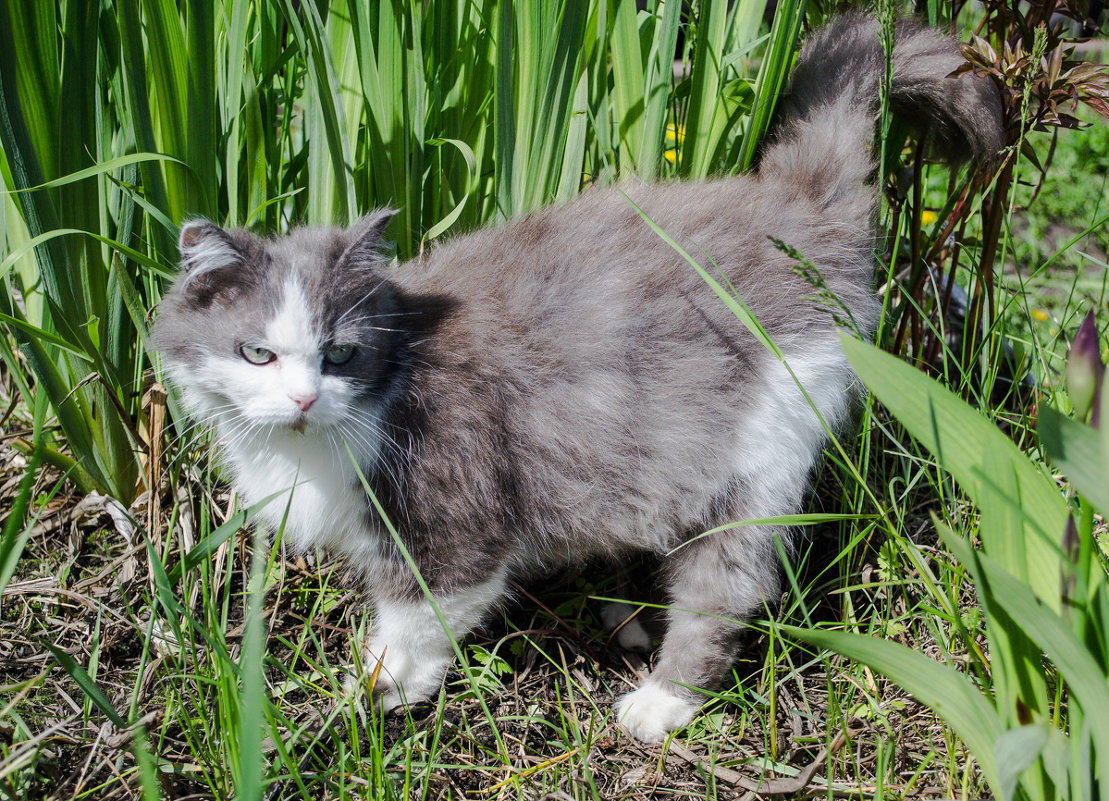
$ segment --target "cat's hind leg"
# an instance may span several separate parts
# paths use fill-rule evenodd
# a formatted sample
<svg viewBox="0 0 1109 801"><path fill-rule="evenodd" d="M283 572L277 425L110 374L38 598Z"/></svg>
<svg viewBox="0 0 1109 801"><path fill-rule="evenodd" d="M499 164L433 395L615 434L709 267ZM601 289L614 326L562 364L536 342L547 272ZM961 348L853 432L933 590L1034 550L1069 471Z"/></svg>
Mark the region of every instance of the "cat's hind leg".
<svg viewBox="0 0 1109 801"><path fill-rule="evenodd" d="M688 723L705 698L696 688L715 688L727 674L735 658L745 618L767 604L776 604L779 584L779 564L773 537L775 530L764 526L744 526L692 541L670 555L665 566L669 569L671 605L667 615L667 630L654 668L638 689L621 697L616 706L616 721L639 740L660 743L672 731Z"/></svg>
<svg viewBox="0 0 1109 801"><path fill-rule="evenodd" d="M641 609L632 603L625 601L606 601L601 608L601 618L606 630L612 633L619 645L626 650L646 655L651 649L651 638L639 615Z"/></svg>

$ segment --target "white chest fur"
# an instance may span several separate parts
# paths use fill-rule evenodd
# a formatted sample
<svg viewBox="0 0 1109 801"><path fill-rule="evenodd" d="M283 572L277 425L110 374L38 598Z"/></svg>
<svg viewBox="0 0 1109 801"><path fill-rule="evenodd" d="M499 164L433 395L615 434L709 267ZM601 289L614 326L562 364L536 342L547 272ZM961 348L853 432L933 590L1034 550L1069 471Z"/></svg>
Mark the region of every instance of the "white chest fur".
<svg viewBox="0 0 1109 801"><path fill-rule="evenodd" d="M236 486L248 504L256 504L277 493L259 512L260 517L273 532L283 528L286 541L300 550L320 546L330 551L356 557L376 549L377 537L370 524L366 497L346 448L325 436L278 430L254 440L243 442L225 452L236 477Z"/></svg>

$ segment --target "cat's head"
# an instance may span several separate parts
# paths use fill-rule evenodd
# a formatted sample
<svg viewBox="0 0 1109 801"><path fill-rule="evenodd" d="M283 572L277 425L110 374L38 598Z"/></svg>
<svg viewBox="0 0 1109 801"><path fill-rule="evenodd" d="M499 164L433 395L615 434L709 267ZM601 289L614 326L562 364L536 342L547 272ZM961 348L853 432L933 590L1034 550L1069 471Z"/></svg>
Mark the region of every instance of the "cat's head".
<svg viewBox="0 0 1109 801"><path fill-rule="evenodd" d="M281 238L266 239L242 230L226 230L204 219L185 223L180 231L181 273L160 305L152 342L162 354L168 375L193 415L246 432L283 430L304 431L313 427L342 427L353 411L379 402L397 362L395 355L403 324L396 297L383 266L381 231L394 212L386 210L373 213L349 229L301 228Z"/></svg>

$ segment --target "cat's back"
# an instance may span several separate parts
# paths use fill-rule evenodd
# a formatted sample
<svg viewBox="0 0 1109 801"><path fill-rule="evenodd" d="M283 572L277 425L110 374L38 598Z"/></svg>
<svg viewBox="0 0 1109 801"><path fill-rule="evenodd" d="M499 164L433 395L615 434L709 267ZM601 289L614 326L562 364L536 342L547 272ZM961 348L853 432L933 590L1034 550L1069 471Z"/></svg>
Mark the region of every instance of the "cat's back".
<svg viewBox="0 0 1109 801"><path fill-rule="evenodd" d="M401 268L400 284L421 292L442 292L461 300L476 315L502 316L525 329L538 328L571 336L585 325L595 337L632 326L675 324L688 332L690 312L707 318L711 328L739 324L677 247L742 296L765 328L788 342L816 323L823 326L828 319L803 298L812 288L795 274L796 261L777 247L774 240L783 242L823 268L830 286L866 318L872 299L865 276L870 272L870 231L855 221L830 218L794 198L785 198L755 176L745 175L704 182L634 183L588 190L569 202L454 239L437 246L426 257ZM666 233L666 239L653 230L645 216Z"/></svg>

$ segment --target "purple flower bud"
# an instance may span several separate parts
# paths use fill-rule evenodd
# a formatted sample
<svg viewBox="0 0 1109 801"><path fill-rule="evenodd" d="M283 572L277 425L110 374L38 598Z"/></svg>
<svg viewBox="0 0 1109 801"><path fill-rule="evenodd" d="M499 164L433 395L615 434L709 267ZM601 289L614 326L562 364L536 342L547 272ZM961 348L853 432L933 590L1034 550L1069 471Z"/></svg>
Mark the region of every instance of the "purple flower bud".
<svg viewBox="0 0 1109 801"><path fill-rule="evenodd" d="M1097 426L1102 386L1105 372L1105 365L1101 362L1100 347L1092 310L1086 316L1073 340L1065 367L1065 384L1077 417L1081 420L1085 420L1093 413L1091 424Z"/></svg>

